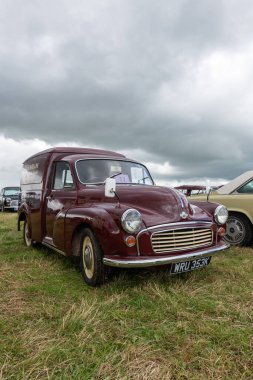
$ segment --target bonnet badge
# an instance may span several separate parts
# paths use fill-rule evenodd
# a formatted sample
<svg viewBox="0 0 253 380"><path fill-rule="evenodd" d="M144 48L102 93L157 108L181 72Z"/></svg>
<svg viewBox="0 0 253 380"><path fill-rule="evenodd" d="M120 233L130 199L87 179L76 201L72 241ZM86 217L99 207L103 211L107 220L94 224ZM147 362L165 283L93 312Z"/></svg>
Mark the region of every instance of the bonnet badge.
<svg viewBox="0 0 253 380"><path fill-rule="evenodd" d="M188 213L187 213L184 211L183 210L180 214L180 216L182 219L186 219L188 217Z"/></svg>

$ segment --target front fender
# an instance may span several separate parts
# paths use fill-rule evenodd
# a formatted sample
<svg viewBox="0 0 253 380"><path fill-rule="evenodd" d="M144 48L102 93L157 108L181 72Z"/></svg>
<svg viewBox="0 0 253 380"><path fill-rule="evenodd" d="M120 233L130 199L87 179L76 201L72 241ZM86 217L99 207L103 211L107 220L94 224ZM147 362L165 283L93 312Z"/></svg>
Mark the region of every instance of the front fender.
<svg viewBox="0 0 253 380"><path fill-rule="evenodd" d="M215 210L220 204L219 203L203 201L193 201L191 200L190 204L192 204L207 212L209 215L213 217Z"/></svg>
<svg viewBox="0 0 253 380"><path fill-rule="evenodd" d="M110 213L105 210L94 207L88 208L80 207L82 208L76 208L70 209L66 212L65 217L65 251L68 255L72 255L72 243L73 237L78 228L83 225L84 227L86 226L93 230L98 238L102 248L106 250L106 247L114 240L118 240L121 232L118 226L113 218ZM57 238L55 235L54 240L57 246Z"/></svg>
<svg viewBox="0 0 253 380"><path fill-rule="evenodd" d="M251 214L246 209L238 207L227 207L229 213L236 213L244 215L248 218L251 223L252 225L253 223L253 219Z"/></svg>

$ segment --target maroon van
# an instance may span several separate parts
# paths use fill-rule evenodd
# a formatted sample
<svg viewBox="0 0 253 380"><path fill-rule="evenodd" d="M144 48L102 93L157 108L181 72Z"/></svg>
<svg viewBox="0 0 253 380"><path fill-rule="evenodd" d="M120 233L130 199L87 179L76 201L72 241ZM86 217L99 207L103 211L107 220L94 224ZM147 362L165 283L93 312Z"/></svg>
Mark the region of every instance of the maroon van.
<svg viewBox="0 0 253 380"><path fill-rule="evenodd" d="M227 211L224 206L209 202L199 202L189 203L185 196L177 190L155 185L147 168L142 164L115 152L93 149L58 147L40 152L24 161L21 182L21 205L19 210L18 225L19 231L23 222L23 233L25 245L30 246L35 242L41 243L67 256L80 256L80 264L85 282L89 285L96 286L104 282L109 266L126 268L170 265L170 273L175 274L200 268L209 264L211 257L229 246L222 239L225 233Z"/></svg>

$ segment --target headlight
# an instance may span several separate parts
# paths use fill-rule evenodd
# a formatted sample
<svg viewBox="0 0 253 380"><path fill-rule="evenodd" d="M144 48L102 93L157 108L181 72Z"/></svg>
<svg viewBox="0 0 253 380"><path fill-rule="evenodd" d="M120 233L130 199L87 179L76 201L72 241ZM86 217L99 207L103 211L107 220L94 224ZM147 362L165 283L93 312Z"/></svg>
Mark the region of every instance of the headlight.
<svg viewBox="0 0 253 380"><path fill-rule="evenodd" d="M136 233L140 231L142 220L141 215L137 210L133 209L127 209L123 214L121 218L121 223L124 230L128 233Z"/></svg>
<svg viewBox="0 0 253 380"><path fill-rule="evenodd" d="M219 224L225 224L227 222L228 216L228 212L225 206L221 205L217 207L214 214L215 221Z"/></svg>

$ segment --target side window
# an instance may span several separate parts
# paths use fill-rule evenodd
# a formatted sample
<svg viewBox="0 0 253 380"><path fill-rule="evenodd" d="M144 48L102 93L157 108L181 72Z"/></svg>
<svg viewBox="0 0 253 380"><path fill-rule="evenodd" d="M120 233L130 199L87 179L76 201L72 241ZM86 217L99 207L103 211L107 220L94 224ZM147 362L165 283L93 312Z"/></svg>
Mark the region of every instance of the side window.
<svg viewBox="0 0 253 380"><path fill-rule="evenodd" d="M71 188L74 186L73 179L70 168L68 163L64 162L57 162L55 166L55 174L53 184L53 189L58 190L56 189Z"/></svg>
<svg viewBox="0 0 253 380"><path fill-rule="evenodd" d="M253 180L250 181L237 190L238 193L244 193L253 194Z"/></svg>

